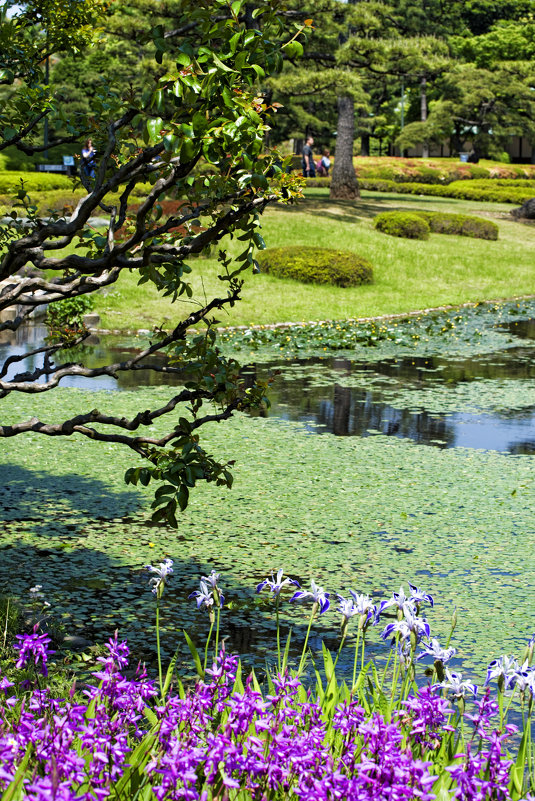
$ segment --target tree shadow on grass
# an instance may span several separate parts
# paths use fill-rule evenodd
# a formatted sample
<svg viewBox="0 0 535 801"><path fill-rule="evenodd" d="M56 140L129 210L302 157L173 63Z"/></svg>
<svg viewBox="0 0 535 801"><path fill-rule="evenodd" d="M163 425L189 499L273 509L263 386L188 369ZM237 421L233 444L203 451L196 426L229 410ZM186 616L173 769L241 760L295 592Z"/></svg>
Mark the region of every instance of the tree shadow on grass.
<svg viewBox="0 0 535 801"><path fill-rule="evenodd" d="M327 196L320 196L314 195L306 197L297 204L290 206L285 206L277 210L286 213L300 213L305 212L313 216L317 216L348 224L354 224L364 220L370 220L383 211L400 210L407 210L407 206L424 205L426 200L434 205L451 205L453 198L444 198L432 196L426 198L416 195L393 196L385 193L382 197L377 193L370 197L366 197L355 200L332 200ZM425 208L415 208L414 211L425 211Z"/></svg>

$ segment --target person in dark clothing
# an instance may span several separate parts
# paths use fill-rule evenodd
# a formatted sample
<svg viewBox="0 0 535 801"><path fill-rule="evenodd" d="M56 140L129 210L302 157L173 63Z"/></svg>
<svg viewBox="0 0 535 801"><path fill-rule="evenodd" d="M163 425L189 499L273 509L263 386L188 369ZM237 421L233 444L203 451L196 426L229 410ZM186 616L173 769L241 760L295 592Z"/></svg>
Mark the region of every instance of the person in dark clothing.
<svg viewBox="0 0 535 801"><path fill-rule="evenodd" d="M82 175L89 178L94 178L96 167L96 151L93 146L91 139L87 139L81 153L81 167Z"/></svg>
<svg viewBox="0 0 535 801"><path fill-rule="evenodd" d="M309 136L306 140L302 153L302 162L303 176L313 178L316 176L315 164L313 155L312 146L314 142L313 138Z"/></svg>

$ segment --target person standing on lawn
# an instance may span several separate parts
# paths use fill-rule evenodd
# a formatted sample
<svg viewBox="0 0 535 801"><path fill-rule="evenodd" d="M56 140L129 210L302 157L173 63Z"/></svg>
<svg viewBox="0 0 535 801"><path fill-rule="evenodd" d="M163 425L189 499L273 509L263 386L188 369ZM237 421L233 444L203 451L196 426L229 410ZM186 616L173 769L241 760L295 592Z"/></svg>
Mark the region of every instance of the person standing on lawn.
<svg viewBox="0 0 535 801"><path fill-rule="evenodd" d="M303 176L313 178L316 176L315 165L312 148L314 141L313 137L308 136L302 152L302 162Z"/></svg>
<svg viewBox="0 0 535 801"><path fill-rule="evenodd" d="M81 170L83 175L88 178L94 179L96 167L96 151L92 144L92 140L89 137L86 141L81 153Z"/></svg>

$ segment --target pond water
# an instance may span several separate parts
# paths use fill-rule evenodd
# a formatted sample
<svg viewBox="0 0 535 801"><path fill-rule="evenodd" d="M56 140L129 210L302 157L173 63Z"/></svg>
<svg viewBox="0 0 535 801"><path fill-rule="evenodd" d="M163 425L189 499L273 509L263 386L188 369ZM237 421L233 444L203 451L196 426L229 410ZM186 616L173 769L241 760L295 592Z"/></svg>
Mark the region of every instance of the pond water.
<svg viewBox="0 0 535 801"><path fill-rule="evenodd" d="M479 675L483 664L506 650L514 651L531 631L535 580L535 505L532 454L535 450L535 321L527 318L492 326L508 346L471 352L391 353L370 361L343 353L311 358L256 360L247 351L244 379L277 373L265 419L238 418L207 433L211 453L237 459L235 486L230 494L213 487L200 488L175 531L151 524L145 490L125 487L121 477L133 458L115 445L108 448L86 441L62 440L61 446L35 434L5 442L0 476L0 589L24 598L33 584L41 583L53 609L70 632L101 641L119 625L139 657L153 661L153 608L142 565L172 556L176 571L164 602L164 651L171 654L184 626L202 643L208 625L187 600L200 575L220 569L234 609L225 612L224 631L230 635L229 645L261 663L274 644L274 614L269 599L254 595L255 584L280 565L306 585L312 577L332 591L347 593L348 586L384 598L408 580L437 596L432 633L447 635L453 607L458 609L464 645L461 658L465 669ZM55 418L60 407L68 410L110 406L127 414L166 395L161 375L139 373L91 382L73 380L68 389L39 398L41 414ZM87 358L95 366L131 354L137 343L111 337L93 342ZM45 330L35 328L0 344L0 359L38 349ZM337 646L337 620L330 612L320 621L310 646L320 650L320 634L334 650ZM284 608L284 627L293 625L295 642L303 642L307 610ZM32 398L6 399L7 415L30 415ZM16 371L33 369L42 356L36 353L17 365ZM384 654L387 647L374 636L371 653ZM350 653L340 663L351 665Z"/></svg>
<svg viewBox="0 0 535 801"><path fill-rule="evenodd" d="M365 437L378 434L397 437L440 448L464 447L520 454L535 453L535 406L489 409L485 401L478 409L478 384L485 390L492 381L530 381L535 379L535 346L528 345L470 358L420 357L391 358L369 364L340 356L267 362L245 364L242 373L246 381L261 380L276 376L270 392L271 407L263 415L303 423L310 433ZM62 386L93 390L131 390L137 387L178 384L172 377L148 371L121 372L117 380L106 376L93 379L75 377L64 380ZM129 358L138 350L134 341L124 345L124 339L112 336L103 337L91 336L83 357L89 367L96 367ZM0 362L13 355L30 354L41 345L46 334L45 326L31 326L0 342ZM473 408L468 412L453 405L445 411L435 411L428 409L429 393L441 387L456 388L472 384ZM42 354L30 355L8 368L7 378L12 379L17 373L30 371L43 364ZM535 320L523 320L507 324L504 330L513 330L516 336L530 340L535 339ZM408 392L415 398L412 408L405 403ZM425 402L418 402L418 393L425 393Z"/></svg>

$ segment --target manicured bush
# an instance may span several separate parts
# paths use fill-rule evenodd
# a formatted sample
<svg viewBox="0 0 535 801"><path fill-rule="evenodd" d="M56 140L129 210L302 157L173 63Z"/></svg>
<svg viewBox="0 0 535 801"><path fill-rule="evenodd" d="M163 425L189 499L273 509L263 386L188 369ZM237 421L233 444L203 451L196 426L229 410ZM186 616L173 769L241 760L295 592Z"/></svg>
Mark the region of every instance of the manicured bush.
<svg viewBox="0 0 535 801"><path fill-rule="evenodd" d="M262 251L257 258L262 272L268 273L280 278L291 278L305 283L328 284L343 287L355 286L372 282L373 267L369 262L352 252L316 247L297 246L293 247L273 248Z"/></svg>
<svg viewBox="0 0 535 801"><path fill-rule="evenodd" d="M429 237L430 227L426 220L420 215L409 212L395 212L384 212L376 216L374 223L374 227L378 230L389 235L404 238L424 240Z"/></svg>
<svg viewBox="0 0 535 801"><path fill-rule="evenodd" d="M390 211L379 214L374 221L374 227L383 232L391 235L410 238L426 239L430 231L434 233L451 234L491 240L498 239L498 226L493 222L476 216L438 212L415 211L407 212ZM424 223L427 228L426 236L416 236L415 220Z"/></svg>
<svg viewBox="0 0 535 801"><path fill-rule="evenodd" d="M361 189L370 191L445 197L477 201L505 203L521 203L533 196L533 181L515 181L506 186L500 186L497 181L492 180L471 181L459 180L446 185L441 185L390 181L382 180L361 180L359 184Z"/></svg>
<svg viewBox="0 0 535 801"><path fill-rule="evenodd" d="M454 159L433 159L382 157L357 157L354 161L359 180L390 180L403 183L413 183L432 185L444 185L454 181L462 180L470 182L474 179L516 179L535 178L535 167L531 165L512 165L488 161L481 162L478 164L462 163Z"/></svg>
<svg viewBox="0 0 535 801"><path fill-rule="evenodd" d="M72 189L73 183L72 179L66 176L61 174L30 172L24 172L6 171L0 173L0 194L10 194L20 188L21 184L21 179L24 183L24 187L27 192L34 192L47 191L61 189Z"/></svg>
<svg viewBox="0 0 535 801"><path fill-rule="evenodd" d="M468 215L439 212L413 212L422 217L428 224L432 233L451 234L491 240L497 240L499 231L498 226L494 222L479 217Z"/></svg>

